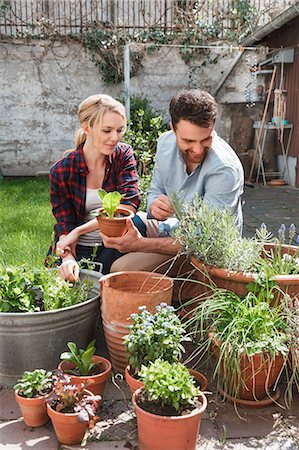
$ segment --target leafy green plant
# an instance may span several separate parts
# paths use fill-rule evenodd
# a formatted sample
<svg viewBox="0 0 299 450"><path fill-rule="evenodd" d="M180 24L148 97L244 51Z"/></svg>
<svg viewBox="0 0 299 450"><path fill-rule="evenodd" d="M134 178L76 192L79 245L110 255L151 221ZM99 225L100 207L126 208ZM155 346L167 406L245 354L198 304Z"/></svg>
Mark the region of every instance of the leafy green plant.
<svg viewBox="0 0 299 450"><path fill-rule="evenodd" d="M77 420L80 422L85 422L89 423L91 419L96 419L96 413L101 401L102 397L99 395L88 394L84 392L85 386L83 382L77 385L71 384L70 377L57 370L55 375L53 375L54 383L53 390L46 401L50 406L58 412L65 413L79 413Z"/></svg>
<svg viewBox="0 0 299 450"><path fill-rule="evenodd" d="M186 332L182 324L173 307L169 306L165 303L162 303L156 307L156 312L152 314L143 306L139 307L140 313L131 315L133 323L130 327L130 333L124 339L128 361L132 371L137 374L142 365L147 366L152 362L159 358L171 363L178 361L184 351L182 342L190 340L185 334Z"/></svg>
<svg viewBox="0 0 299 450"><path fill-rule="evenodd" d="M78 371L81 376L88 375L90 371L95 364L92 362L92 358L94 355L96 350L95 345L96 340L92 340L87 346L86 350L82 349L79 350L74 342L68 342L67 345L71 352L63 352L60 356L60 360L72 362L76 365L76 370L70 370L69 373L77 374Z"/></svg>
<svg viewBox="0 0 299 450"><path fill-rule="evenodd" d="M147 366L142 366L140 373L140 377L144 383L144 387L142 393L144 400L157 404L157 406L165 407L166 406L171 408L174 410L174 414L189 405L194 406L196 403L197 397L199 393L199 389L195 386L193 377L189 373L188 369L182 364L178 362L171 363L160 359L157 359L146 367Z"/></svg>
<svg viewBox="0 0 299 450"><path fill-rule="evenodd" d="M99 198L100 198L102 202L102 206L106 215L110 218L113 218L117 210L118 209L122 198L126 197L125 196L117 191L107 193L104 189L100 188L98 191ZM92 215L96 217L102 213L97 210L95 210L91 212L91 216Z"/></svg>
<svg viewBox="0 0 299 450"><path fill-rule="evenodd" d="M46 311L58 309L74 305L87 300L94 283L86 279L74 286L73 284L68 282L57 276L57 271L48 271L45 267L35 268L23 266L17 267L0 267L0 312L29 312Z"/></svg>
<svg viewBox="0 0 299 450"><path fill-rule="evenodd" d="M25 371L22 377L19 381L14 387L15 391L21 396L28 398L32 398L45 395L49 393L52 390L53 384L52 372L41 369L36 369L33 371Z"/></svg>

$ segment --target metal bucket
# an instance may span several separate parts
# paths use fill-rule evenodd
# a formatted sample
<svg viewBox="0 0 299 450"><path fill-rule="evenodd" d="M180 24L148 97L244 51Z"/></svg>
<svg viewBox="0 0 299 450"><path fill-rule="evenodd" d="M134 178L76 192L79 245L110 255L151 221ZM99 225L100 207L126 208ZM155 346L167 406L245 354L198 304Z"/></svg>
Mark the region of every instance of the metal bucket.
<svg viewBox="0 0 299 450"><path fill-rule="evenodd" d="M26 370L33 370L40 367L49 370L56 369L60 361L60 354L67 349L66 344L70 341L75 342L79 348L86 347L91 340L96 338L99 315L99 280L103 275L98 272L81 269L80 274L81 279L87 278L94 281L94 286L91 291L92 297L85 302L73 306L51 311L28 313L0 313L0 385L13 386Z"/></svg>

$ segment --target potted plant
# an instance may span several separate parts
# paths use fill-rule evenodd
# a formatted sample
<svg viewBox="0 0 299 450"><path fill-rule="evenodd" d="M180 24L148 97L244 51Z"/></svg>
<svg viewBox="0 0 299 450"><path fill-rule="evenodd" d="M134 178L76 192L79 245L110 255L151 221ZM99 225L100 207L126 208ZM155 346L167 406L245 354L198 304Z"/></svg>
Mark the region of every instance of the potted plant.
<svg viewBox="0 0 299 450"><path fill-rule="evenodd" d="M274 238L267 230L264 224L257 231L256 236L250 239L242 238L235 223L235 219L227 209L219 209L213 208L197 197L192 204L187 203L180 205L176 202L177 215L181 221L174 235L190 255L192 264L204 275L202 282L208 286L211 280L219 287L233 291L240 295L247 295L249 282L255 284L258 290L260 285L264 285L269 283L278 285L282 290L292 295L299 294L299 247L290 245L295 236L296 232L294 225L289 226L289 242L285 245L285 226L281 225L278 238Z"/></svg>
<svg viewBox="0 0 299 450"><path fill-rule="evenodd" d="M13 386L26 370L33 370L37 367L42 367L47 370L51 370L58 365L60 353L64 350L65 342L72 340L83 346L87 345L96 335L99 313L99 285L98 283L101 273L80 269L80 282L73 284L68 282L59 277L56 270L49 270L44 267L36 268L25 266L5 267L0 265L0 330L2 350L0 361L0 384ZM10 352L12 347L15 352Z"/></svg>
<svg viewBox="0 0 299 450"><path fill-rule="evenodd" d="M15 398L20 408L25 424L31 427L38 427L47 423L48 419L45 400L51 391L53 386L52 372L41 369L35 369L33 372L25 371L18 383L14 386L15 392Z"/></svg>
<svg viewBox="0 0 299 450"><path fill-rule="evenodd" d="M111 373L112 367L110 361L102 357L94 354L96 350L95 345L96 340L92 340L87 346L86 350L82 349L79 350L74 342L68 342L67 345L70 351L71 352L63 352L59 358L63 360L58 367L62 372L69 374L72 383L76 384L85 383L85 386L93 393L103 395L105 384Z"/></svg>
<svg viewBox="0 0 299 450"><path fill-rule="evenodd" d="M291 347L291 336L287 318L290 312L283 304L270 306L272 291L262 290L257 294L250 292L243 298L230 291L214 288L213 293L203 302L195 306L187 324L197 337L197 354L205 354L207 350L212 350L217 360L214 373L220 392L227 398L235 403L247 406L260 407L268 404L278 397L280 390L271 391L276 386L283 369L287 367L288 352Z"/></svg>
<svg viewBox="0 0 299 450"><path fill-rule="evenodd" d="M144 387L136 391L133 395L133 403L137 417L139 449L144 450L152 449L159 450L164 450L168 448L172 450L195 450L197 439L199 432L201 417L207 406L207 401L205 395L195 386L193 377L189 373L187 368L182 364L178 362L171 363L158 359L146 366L141 367L140 375L144 383Z"/></svg>
<svg viewBox="0 0 299 450"><path fill-rule="evenodd" d="M130 210L120 205L121 200L125 197L117 191L107 193L104 189L98 189L98 195L102 202L102 207L98 209L91 212L91 214L97 218L99 230L104 234L111 237L116 237L121 236L125 234L127 230L126 220L133 217L134 213Z"/></svg>
<svg viewBox="0 0 299 450"><path fill-rule="evenodd" d="M156 312L150 313L145 306L139 307L140 312L131 315L132 323L130 327L130 333L124 337L124 341L126 349L126 354L129 364L126 368L125 377L132 393L138 388L144 386L139 374L142 366L146 366L158 359L164 360L170 363L177 362L181 357L184 350L183 343L192 340L186 336L186 331L181 322L173 307L162 303L156 307ZM200 390L206 390L207 386L207 381L205 377L197 371L189 369L200 385Z"/></svg>
<svg viewBox="0 0 299 450"><path fill-rule="evenodd" d="M46 400L48 414L52 422L58 441L63 444L70 445L80 443L82 440L88 427L92 427L98 419L96 415L101 399L101 395L95 395L86 389L84 383L78 384L71 384L70 377L58 371L53 377L54 381L53 391Z"/></svg>

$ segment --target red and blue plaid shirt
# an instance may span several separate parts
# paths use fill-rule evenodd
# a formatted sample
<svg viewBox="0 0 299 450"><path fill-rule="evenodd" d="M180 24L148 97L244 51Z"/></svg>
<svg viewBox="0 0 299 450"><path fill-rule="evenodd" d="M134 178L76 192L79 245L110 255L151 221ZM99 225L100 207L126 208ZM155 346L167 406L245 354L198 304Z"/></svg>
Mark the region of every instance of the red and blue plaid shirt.
<svg viewBox="0 0 299 450"><path fill-rule="evenodd" d="M67 156L55 163L50 170L50 198L52 206L52 210L57 222L54 227L55 231L56 242L61 234L67 234L77 226L82 224L85 214L86 192L86 177L88 173L88 168L84 159L83 150L83 145L76 150L70 152ZM105 173L102 188L108 192L118 190L121 194L125 194L125 198L121 200L121 203L131 205L138 209L141 201L135 157L132 148L128 145L120 142L111 156L107 156L106 161Z"/></svg>

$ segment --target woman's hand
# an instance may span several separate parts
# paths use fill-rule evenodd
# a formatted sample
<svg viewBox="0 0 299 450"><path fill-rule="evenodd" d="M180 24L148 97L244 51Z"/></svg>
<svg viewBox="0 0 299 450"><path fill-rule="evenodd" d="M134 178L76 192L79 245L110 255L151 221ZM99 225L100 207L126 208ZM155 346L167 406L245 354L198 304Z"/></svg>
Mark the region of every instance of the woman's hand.
<svg viewBox="0 0 299 450"><path fill-rule="evenodd" d="M162 194L160 194L152 203L150 207L150 211L152 216L156 219L162 221L163 221L172 216L173 216L174 211L169 199L166 195Z"/></svg>
<svg viewBox="0 0 299 450"><path fill-rule="evenodd" d="M142 251L142 243L141 245L142 236L138 229L134 225L131 219L126 220L128 230L126 234L120 237L109 237L105 235L100 232L100 235L106 248L113 248L123 253L138 251Z"/></svg>
<svg viewBox="0 0 299 450"><path fill-rule="evenodd" d="M70 253L75 256L76 256L76 249L77 241L79 237L79 233L75 227L69 234L60 236L59 240L56 245L56 254L59 256L63 257Z"/></svg>
<svg viewBox="0 0 299 450"><path fill-rule="evenodd" d="M79 278L79 266L77 262L74 258L70 258L66 260L62 262L62 263L58 268L58 272L61 277L66 280L72 282L76 282Z"/></svg>

